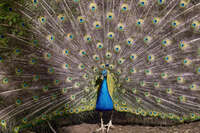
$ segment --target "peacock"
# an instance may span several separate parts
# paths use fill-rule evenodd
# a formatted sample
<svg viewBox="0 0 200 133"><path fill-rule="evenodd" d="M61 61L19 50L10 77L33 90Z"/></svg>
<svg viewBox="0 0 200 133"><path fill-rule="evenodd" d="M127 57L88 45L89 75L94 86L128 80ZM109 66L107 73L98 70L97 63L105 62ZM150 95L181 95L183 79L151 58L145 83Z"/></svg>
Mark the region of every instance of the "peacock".
<svg viewBox="0 0 200 133"><path fill-rule="evenodd" d="M112 120L121 115L121 120L135 119L135 122L152 123L163 125L196 121L200 119L200 6L200 1L196 0L22 0L21 2L15 1L11 4L17 7L9 10L14 11L21 15L24 20L20 27L7 27L10 29L17 29L19 33L5 32L0 35L0 40L10 38L6 45L0 44L0 129L2 133L10 132L19 133L28 128L50 121L59 116L74 116L84 113L88 114L92 112L96 112L94 116L100 114L101 126L97 131L108 132L113 128ZM111 113L108 124L104 125L103 114ZM26 34L22 34L20 30L24 30Z"/></svg>

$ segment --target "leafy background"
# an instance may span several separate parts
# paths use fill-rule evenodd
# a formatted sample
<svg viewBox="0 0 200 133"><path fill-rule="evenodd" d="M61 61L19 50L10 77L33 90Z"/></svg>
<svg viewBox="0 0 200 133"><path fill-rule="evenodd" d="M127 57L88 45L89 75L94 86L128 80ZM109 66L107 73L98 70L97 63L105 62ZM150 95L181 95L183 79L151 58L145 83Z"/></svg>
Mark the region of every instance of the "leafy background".
<svg viewBox="0 0 200 133"><path fill-rule="evenodd" d="M24 22L25 20L23 19L21 14L15 9L17 9L19 5L17 3L23 4L24 0L0 0L0 45L8 46L10 39L8 35L6 34L11 34L23 36L26 32L25 28L23 27L27 27Z"/></svg>

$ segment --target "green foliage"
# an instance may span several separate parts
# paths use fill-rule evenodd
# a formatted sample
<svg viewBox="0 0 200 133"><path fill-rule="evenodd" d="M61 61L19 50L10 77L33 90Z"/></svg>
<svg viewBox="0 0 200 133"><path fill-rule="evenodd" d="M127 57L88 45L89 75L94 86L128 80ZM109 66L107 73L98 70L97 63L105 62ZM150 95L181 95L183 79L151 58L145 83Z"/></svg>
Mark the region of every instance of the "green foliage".
<svg viewBox="0 0 200 133"><path fill-rule="evenodd" d="M22 18L20 13L16 10L19 9L19 5L16 3L23 3L24 0L1 0L0 3L0 45L2 45L7 46L7 45L9 41L9 36L8 38L7 34L13 34L23 36L25 33L25 26L23 18Z"/></svg>

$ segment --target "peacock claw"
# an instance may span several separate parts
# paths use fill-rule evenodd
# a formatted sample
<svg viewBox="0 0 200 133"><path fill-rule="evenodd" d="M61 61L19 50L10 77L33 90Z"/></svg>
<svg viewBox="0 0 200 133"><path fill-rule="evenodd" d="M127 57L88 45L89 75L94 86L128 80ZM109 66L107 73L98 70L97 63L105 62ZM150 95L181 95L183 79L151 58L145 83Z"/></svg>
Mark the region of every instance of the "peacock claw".
<svg viewBox="0 0 200 133"><path fill-rule="evenodd" d="M108 133L110 129L114 128L113 123L112 125L112 120L110 120L108 124L104 126L107 127L107 133Z"/></svg>
<svg viewBox="0 0 200 133"><path fill-rule="evenodd" d="M101 133L105 133L105 131L106 129L104 125L102 126L100 127L102 128L97 129L96 132L100 132L101 130Z"/></svg>
<svg viewBox="0 0 200 133"><path fill-rule="evenodd" d="M101 130L101 133L105 133L104 132L106 129L103 123L103 119L101 117L101 128L97 129L96 132L100 132Z"/></svg>

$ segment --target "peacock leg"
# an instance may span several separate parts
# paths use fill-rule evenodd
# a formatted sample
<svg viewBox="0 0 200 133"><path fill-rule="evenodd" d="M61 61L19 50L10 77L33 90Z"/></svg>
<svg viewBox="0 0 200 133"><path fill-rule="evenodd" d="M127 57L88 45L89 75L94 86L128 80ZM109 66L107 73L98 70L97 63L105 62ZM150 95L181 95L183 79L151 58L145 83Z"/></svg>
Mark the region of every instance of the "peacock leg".
<svg viewBox="0 0 200 133"><path fill-rule="evenodd" d="M112 112L110 121L109 122L107 125L104 126L107 127L107 133L108 133L111 128L115 128L114 127L112 123L112 120L113 112Z"/></svg>
<svg viewBox="0 0 200 133"><path fill-rule="evenodd" d="M102 119L103 114L104 113L100 112L101 122L101 128L100 128L96 130L97 132L102 131L100 132L104 133L105 129L106 129L104 125L103 124L103 117Z"/></svg>

